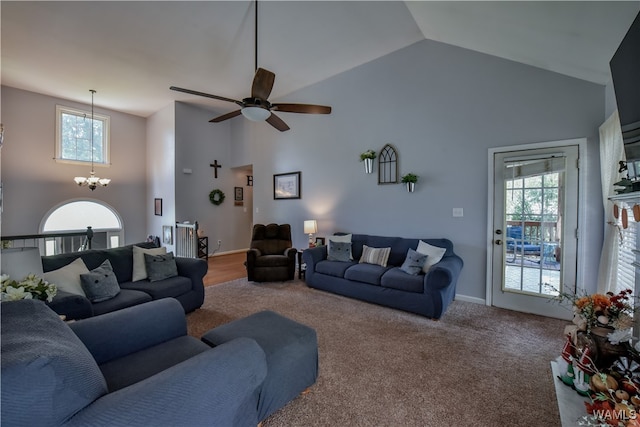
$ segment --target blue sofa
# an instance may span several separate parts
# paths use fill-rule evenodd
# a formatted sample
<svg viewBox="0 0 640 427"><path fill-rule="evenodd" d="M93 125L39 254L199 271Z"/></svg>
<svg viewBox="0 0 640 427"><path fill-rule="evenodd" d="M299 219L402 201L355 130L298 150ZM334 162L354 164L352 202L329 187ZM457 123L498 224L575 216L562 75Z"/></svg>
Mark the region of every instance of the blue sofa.
<svg viewBox="0 0 640 427"><path fill-rule="evenodd" d="M249 338L238 338L213 348L188 334L183 307L174 298L166 298L67 324L42 302L37 300L24 300L2 303L1 318L1 425L6 426L213 426L256 426L258 422L258 400L262 384L267 374L266 355L256 341Z"/></svg>
<svg viewBox="0 0 640 427"><path fill-rule="evenodd" d="M175 257L178 275L174 277L152 282L147 279L132 281L133 261L133 246L138 246L147 249L157 247L152 243L143 242L138 244L108 249L97 249L42 257L43 273L59 269L69 264L77 258L81 257L87 268L92 270L108 259L112 266L121 291L113 298L99 302L92 302L83 296L59 290L57 294L49 305L55 312L66 316L67 320L74 319L82 319L162 298L173 297L182 304L185 314L202 306L204 299L204 289L203 278L207 272L208 266L206 260L179 257Z"/></svg>
<svg viewBox="0 0 640 427"><path fill-rule="evenodd" d="M454 253L452 241L445 239L417 239L357 234L352 234L351 246L354 261L346 262L327 260L327 245L305 250L302 256L306 265L305 280L308 286L353 298L418 314L439 320L455 297L456 283L463 265L462 259ZM447 249L443 258L425 274L411 275L400 269L407 255L408 249L416 249L420 240L431 245ZM391 247L387 267L377 265L357 263L363 252L363 245L375 248Z"/></svg>

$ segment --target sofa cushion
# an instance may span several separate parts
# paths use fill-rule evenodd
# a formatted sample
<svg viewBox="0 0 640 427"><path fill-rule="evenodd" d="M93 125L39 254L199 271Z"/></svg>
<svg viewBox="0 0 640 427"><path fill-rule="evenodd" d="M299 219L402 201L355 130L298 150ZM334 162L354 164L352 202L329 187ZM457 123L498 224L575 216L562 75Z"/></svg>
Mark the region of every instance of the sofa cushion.
<svg viewBox="0 0 640 427"><path fill-rule="evenodd" d="M133 282L128 282L120 285L122 289L132 289L144 292L152 296L153 300L168 297L177 297L191 291L192 287L192 283L189 278L182 276L176 276L155 282L144 280Z"/></svg>
<svg viewBox="0 0 640 427"><path fill-rule="evenodd" d="M356 263L352 262L345 262L324 260L317 263L315 268L315 272L341 278L344 277L345 271Z"/></svg>
<svg viewBox="0 0 640 427"><path fill-rule="evenodd" d="M88 299L92 302L98 302L105 301L114 297L120 292L120 288L110 262L107 258L99 267L92 270L88 273L82 274L80 276L82 288Z"/></svg>
<svg viewBox="0 0 640 427"><path fill-rule="evenodd" d="M140 291L128 289L121 289L120 292L113 298L101 302L93 303L92 306L94 316L118 310L153 300L152 297L147 293Z"/></svg>
<svg viewBox="0 0 640 427"><path fill-rule="evenodd" d="M328 254L327 259L331 261L336 261L347 262L352 259L351 252L351 242L338 242L330 240L328 248L329 250Z"/></svg>
<svg viewBox="0 0 640 427"><path fill-rule="evenodd" d="M79 339L57 315L40 300L21 300L2 303L1 318L2 350L1 369L2 420L10 420L11 425L34 426L57 426L63 424L76 413L107 392L106 382L92 356Z"/></svg>
<svg viewBox="0 0 640 427"><path fill-rule="evenodd" d="M154 248L142 248L137 246L133 246L132 251L133 255L132 262L133 264L132 269L132 273L130 281L137 281L146 279L148 276L145 261L144 254L157 255L166 254L166 247Z"/></svg>
<svg viewBox="0 0 640 427"><path fill-rule="evenodd" d="M436 246L431 245L421 240L420 241L416 250L419 253L429 255L423 267L423 272L427 273L431 267L437 263L442 259L446 252L446 248L443 248Z"/></svg>
<svg viewBox="0 0 640 427"><path fill-rule="evenodd" d="M406 273L412 275L416 275L420 273L429 255L421 254L410 248L409 248L407 252L407 256L405 260L400 269Z"/></svg>
<svg viewBox="0 0 640 427"><path fill-rule="evenodd" d="M381 285L381 278L384 273L392 267L383 267L378 265L362 263L354 265L346 270L344 276L345 279L369 284L374 285Z"/></svg>
<svg viewBox="0 0 640 427"><path fill-rule="evenodd" d="M89 273L89 270L86 266L82 258L78 257L73 261L65 266L56 270L50 271L43 274L43 279L57 286L57 289L85 297L86 295L82 287L80 276L82 274Z"/></svg>
<svg viewBox="0 0 640 427"><path fill-rule="evenodd" d="M425 275L423 274L411 275L406 273L399 267L394 267L383 274L381 281L381 286L385 287L409 292L420 293L424 293L424 285Z"/></svg>
<svg viewBox="0 0 640 427"><path fill-rule="evenodd" d="M178 275L176 263L174 257L173 252L169 252L166 254L156 255L144 254L145 264L146 270L150 281L152 282L161 280L176 276Z"/></svg>
<svg viewBox="0 0 640 427"><path fill-rule="evenodd" d="M373 248L363 244L363 251L359 262L372 264L379 265L386 268L391 248L390 247L382 248Z"/></svg>

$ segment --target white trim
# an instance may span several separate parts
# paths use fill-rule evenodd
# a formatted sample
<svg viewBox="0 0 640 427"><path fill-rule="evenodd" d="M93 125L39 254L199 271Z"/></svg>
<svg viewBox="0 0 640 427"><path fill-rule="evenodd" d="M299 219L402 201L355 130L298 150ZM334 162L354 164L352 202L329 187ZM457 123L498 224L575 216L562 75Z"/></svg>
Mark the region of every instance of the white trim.
<svg viewBox="0 0 640 427"><path fill-rule="evenodd" d="M211 257L215 257L223 255L227 255L239 253L243 253L249 250L248 249L248 248L244 249L240 249L222 252L217 252L213 254L209 254L208 256Z"/></svg>
<svg viewBox="0 0 640 427"><path fill-rule="evenodd" d="M468 302L472 303L485 305L486 304L486 300L481 298L464 295L458 294L455 295L455 300L459 301Z"/></svg>
<svg viewBox="0 0 640 427"><path fill-rule="evenodd" d="M493 243L493 217L494 213L493 204L494 197L493 193L494 189L493 179L494 169L494 158L495 154L512 151L518 151L570 146L578 146L579 165L578 176L578 231L582 229L585 222L586 208L586 194L587 158L587 137L573 139L554 141L490 148L488 152L488 171L487 178L488 188L487 197L488 211L486 229L487 234L486 259L486 284L485 305L492 306L492 293L493 263L492 257ZM583 260L579 255L576 260L576 293L584 292L583 283ZM577 254L585 254L585 240L578 234L578 241Z"/></svg>

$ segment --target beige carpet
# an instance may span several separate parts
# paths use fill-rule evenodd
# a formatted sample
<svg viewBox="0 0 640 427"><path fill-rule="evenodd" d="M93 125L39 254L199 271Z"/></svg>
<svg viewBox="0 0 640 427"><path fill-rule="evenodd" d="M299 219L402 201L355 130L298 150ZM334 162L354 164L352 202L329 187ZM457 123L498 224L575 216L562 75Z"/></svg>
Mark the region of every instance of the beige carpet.
<svg viewBox="0 0 640 427"><path fill-rule="evenodd" d="M555 426L560 424L549 361L559 355L563 344L562 332L566 322L469 303L455 301L441 320L437 321L308 288L302 281L259 284L241 279L206 288L206 298L202 308L188 315L189 333L197 338L213 327L264 309L270 309L316 329L319 341L320 372L318 380L308 394L300 396L266 420L262 427L288 426Z"/></svg>

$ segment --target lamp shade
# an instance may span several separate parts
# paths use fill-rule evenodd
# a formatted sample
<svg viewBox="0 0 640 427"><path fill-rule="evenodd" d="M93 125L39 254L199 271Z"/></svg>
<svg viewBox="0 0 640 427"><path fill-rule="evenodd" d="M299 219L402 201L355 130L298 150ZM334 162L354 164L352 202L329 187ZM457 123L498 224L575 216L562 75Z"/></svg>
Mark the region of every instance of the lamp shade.
<svg viewBox="0 0 640 427"><path fill-rule="evenodd" d="M304 223L304 233L307 234L313 234L317 232L317 224L316 220L305 220Z"/></svg>

